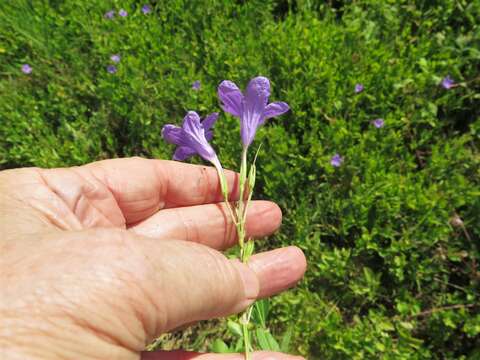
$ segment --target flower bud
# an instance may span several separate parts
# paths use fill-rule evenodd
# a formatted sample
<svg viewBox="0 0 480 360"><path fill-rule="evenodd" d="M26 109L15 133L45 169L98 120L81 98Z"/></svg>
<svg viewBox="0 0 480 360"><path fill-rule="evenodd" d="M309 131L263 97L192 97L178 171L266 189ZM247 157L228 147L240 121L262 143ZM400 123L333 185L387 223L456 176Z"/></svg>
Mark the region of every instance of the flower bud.
<svg viewBox="0 0 480 360"><path fill-rule="evenodd" d="M249 192L252 192L255 185L256 177L256 168L255 164L252 164L249 171L248 182L248 183Z"/></svg>

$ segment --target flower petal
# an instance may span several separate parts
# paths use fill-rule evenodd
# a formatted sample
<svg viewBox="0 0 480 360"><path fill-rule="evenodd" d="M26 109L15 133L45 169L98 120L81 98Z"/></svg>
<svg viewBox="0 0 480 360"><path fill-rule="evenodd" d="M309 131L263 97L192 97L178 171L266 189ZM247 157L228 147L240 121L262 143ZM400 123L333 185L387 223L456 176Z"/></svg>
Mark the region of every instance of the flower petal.
<svg viewBox="0 0 480 360"><path fill-rule="evenodd" d="M236 117L240 117L241 111L241 107L242 101L244 97L240 90L235 83L227 80L223 80L220 84L218 88L218 96L222 103L222 109Z"/></svg>
<svg viewBox="0 0 480 360"><path fill-rule="evenodd" d="M211 141L213 137L213 133L212 129L211 129L216 121L217 121L219 114L220 113L216 112L209 115L202 121L202 125L204 129L205 133L205 137L207 141Z"/></svg>
<svg viewBox="0 0 480 360"><path fill-rule="evenodd" d="M264 77L257 77L252 79L248 85L242 109L241 120L241 135L244 146L249 146L254 139L258 126L263 122L265 109L270 95L270 84L268 79Z"/></svg>
<svg viewBox="0 0 480 360"><path fill-rule="evenodd" d="M173 160L180 161L182 161L196 154L196 151L193 149L187 146L181 146L177 148L173 156Z"/></svg>
<svg viewBox="0 0 480 360"><path fill-rule="evenodd" d="M200 122L200 118L198 114L193 111L189 111L185 117L182 127L185 135L183 139L184 143L181 145L185 145L192 149L197 153L203 158L208 161L212 161L216 156L215 151L208 142L205 132L204 128Z"/></svg>
<svg viewBox="0 0 480 360"><path fill-rule="evenodd" d="M219 114L218 112L214 112L206 117L205 118L202 122L202 125L205 131L210 130L213 125L214 125L218 118Z"/></svg>
<svg viewBox="0 0 480 360"><path fill-rule="evenodd" d="M270 94L270 84L269 79L265 77L260 76L252 79L249 83L247 87L246 93L246 97L251 99L254 98L259 98L265 99L265 107L269 98Z"/></svg>
<svg viewBox="0 0 480 360"><path fill-rule="evenodd" d="M168 124L163 127L162 132L162 137L169 143L175 144L178 145L182 144L182 140L184 136L183 134L183 130L177 126L170 124Z"/></svg>
<svg viewBox="0 0 480 360"><path fill-rule="evenodd" d="M281 115L285 113L290 109L288 104L284 102L275 102L268 104L265 109L264 118L262 121L262 124L266 119Z"/></svg>
<svg viewBox="0 0 480 360"><path fill-rule="evenodd" d="M201 127L200 118L198 114L194 111L188 111L187 115L184 118L183 124L182 127L186 133L195 137L200 133Z"/></svg>

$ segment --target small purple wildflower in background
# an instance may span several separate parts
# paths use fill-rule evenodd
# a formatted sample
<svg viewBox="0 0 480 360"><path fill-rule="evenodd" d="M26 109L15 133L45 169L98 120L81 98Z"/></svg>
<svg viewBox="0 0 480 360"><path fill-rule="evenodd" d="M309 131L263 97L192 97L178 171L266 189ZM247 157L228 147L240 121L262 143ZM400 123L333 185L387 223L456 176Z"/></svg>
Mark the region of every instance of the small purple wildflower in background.
<svg viewBox="0 0 480 360"><path fill-rule="evenodd" d="M32 68L29 64L23 64L21 68L21 71L25 74L29 74L31 73L33 69Z"/></svg>
<svg viewBox="0 0 480 360"><path fill-rule="evenodd" d="M116 54L113 55L109 58L115 63L119 63L121 59L120 55Z"/></svg>
<svg viewBox="0 0 480 360"><path fill-rule="evenodd" d="M343 159L338 153L334 155L333 155L330 162L332 166L336 167L340 167L343 161Z"/></svg>
<svg viewBox="0 0 480 360"><path fill-rule="evenodd" d="M111 11L106 12L104 16L106 17L104 18L111 19L114 17L115 13L115 11L113 10L109 10Z"/></svg>
<svg viewBox="0 0 480 360"><path fill-rule="evenodd" d="M107 66L107 69L108 73L113 74L117 72L117 70L116 66L112 65L108 65L110 66Z"/></svg>
<svg viewBox="0 0 480 360"><path fill-rule="evenodd" d="M125 9L120 9L119 14L119 16L124 17L126 17L128 15L127 11L123 10Z"/></svg>
<svg viewBox="0 0 480 360"><path fill-rule="evenodd" d="M455 86L455 83L453 79L448 75L443 79L441 83L442 87L448 90Z"/></svg>
<svg viewBox="0 0 480 360"><path fill-rule="evenodd" d="M364 86L362 84L358 83L355 86L355 93L359 93L363 91L364 90Z"/></svg>
<svg viewBox="0 0 480 360"><path fill-rule="evenodd" d="M197 90L199 90L201 85L200 81L198 80L196 80L192 85L192 89Z"/></svg>
<svg viewBox="0 0 480 360"><path fill-rule="evenodd" d="M169 123L162 128L162 135L165 140L170 143L178 146L173 156L173 160L182 161L196 154L200 155L204 159L217 166L220 163L214 150L209 143L213 136L212 128L218 117L219 113L213 113L209 115L202 121L197 113L193 111L189 111L185 117L181 128Z"/></svg>
<svg viewBox="0 0 480 360"><path fill-rule="evenodd" d="M283 114L289 110L288 104L284 102L274 102L269 104L268 101L270 94L270 84L267 78L260 76L250 81L244 94L243 95L235 83L227 80L222 81L218 88L218 95L221 101L223 110L240 119L241 136L244 149L248 147L252 142L255 136L257 129L264 123L266 119L278 116Z"/></svg>
<svg viewBox="0 0 480 360"><path fill-rule="evenodd" d="M380 118L373 120L372 123L376 128L382 128L384 125L384 119Z"/></svg>
<svg viewBox="0 0 480 360"><path fill-rule="evenodd" d="M145 15L150 13L151 12L151 8L150 5L147 4L143 6L142 9L143 14L145 14Z"/></svg>

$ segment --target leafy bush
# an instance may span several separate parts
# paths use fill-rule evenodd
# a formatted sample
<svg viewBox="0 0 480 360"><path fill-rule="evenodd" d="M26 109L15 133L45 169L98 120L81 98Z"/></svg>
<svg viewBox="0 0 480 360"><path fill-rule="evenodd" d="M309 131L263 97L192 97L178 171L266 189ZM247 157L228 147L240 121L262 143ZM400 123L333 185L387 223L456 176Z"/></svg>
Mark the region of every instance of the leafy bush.
<svg viewBox="0 0 480 360"><path fill-rule="evenodd" d="M153 13L145 15L139 10L144 3L133 1L56 0L0 2L0 163L2 167L75 165L103 158L137 155L161 158L170 158L172 149L160 140L161 127L168 122L180 122L186 110L198 110L202 115L217 108L216 85L225 78L244 85L253 76L262 74L272 79L272 100L287 100L293 109L288 115L270 122L260 132L257 144L263 144L258 163L258 197L277 200L285 213L282 232L258 245L264 249L294 243L306 252L310 265L304 281L297 288L274 299L269 324L275 335L291 334L293 351L318 359L384 358L389 359L474 359L480 356L479 268L480 212L480 74L480 2L463 0L413 1L374 0L322 2L306 1L197 1L179 0L153 3ZM226 167L235 165L239 154L238 124L232 117L221 115L214 142ZM224 349L221 343L208 342L217 336L229 340L222 327L211 328L207 323L182 344L186 347ZM125 17L104 18L106 11L123 7L130 13ZM113 53L122 56L116 74L106 71ZM344 158L340 167L334 168L329 161L336 152ZM455 81L454 87L446 90L440 83L449 74ZM28 76L19 70L24 62L34 69ZM383 117L386 126L377 129L371 121ZM198 92L190 87L196 79L202 83ZM364 84L363 92L354 93L356 83ZM201 344L193 338L207 339Z"/></svg>

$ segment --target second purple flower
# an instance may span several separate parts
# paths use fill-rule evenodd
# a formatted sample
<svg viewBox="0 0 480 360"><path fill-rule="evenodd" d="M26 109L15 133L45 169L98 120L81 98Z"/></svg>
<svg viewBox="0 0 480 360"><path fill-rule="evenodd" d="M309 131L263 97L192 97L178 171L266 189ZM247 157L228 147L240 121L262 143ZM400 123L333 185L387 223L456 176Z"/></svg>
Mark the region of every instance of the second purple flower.
<svg viewBox="0 0 480 360"><path fill-rule="evenodd" d="M265 77L258 76L250 81L244 94L240 90L236 84L225 79L218 87L218 95L222 103L223 110L240 119L242 144L246 148L251 144L255 136L257 129L269 118L281 115L289 110L288 104L284 102L274 102L269 104L268 101L270 94L270 81Z"/></svg>
<svg viewBox="0 0 480 360"><path fill-rule="evenodd" d="M182 161L196 154L200 155L204 159L216 165L220 163L215 152L209 143L213 136L212 128L218 117L219 113L213 113L209 115L201 122L199 115L194 111L189 111L185 117L181 128L169 123L162 128L162 137L168 142L178 146L172 159Z"/></svg>

